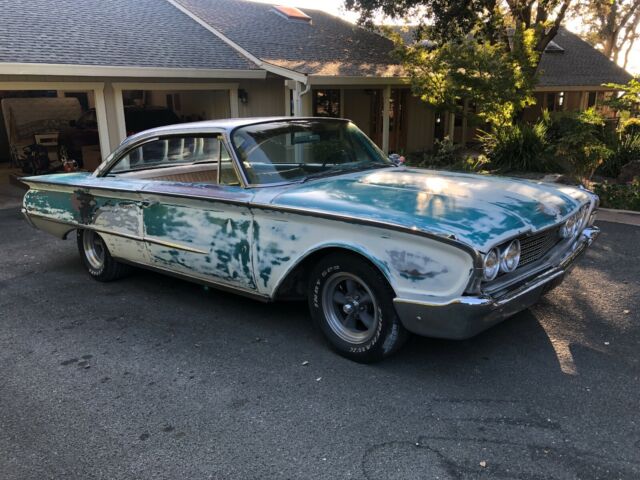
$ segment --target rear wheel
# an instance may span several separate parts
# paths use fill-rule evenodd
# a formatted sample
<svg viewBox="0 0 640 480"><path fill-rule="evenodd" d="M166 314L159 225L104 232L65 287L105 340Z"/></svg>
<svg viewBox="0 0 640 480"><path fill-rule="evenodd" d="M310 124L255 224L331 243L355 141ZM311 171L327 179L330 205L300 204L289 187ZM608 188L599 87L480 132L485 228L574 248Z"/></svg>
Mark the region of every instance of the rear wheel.
<svg viewBox="0 0 640 480"><path fill-rule="evenodd" d="M394 292L382 274L367 262L353 255L345 254L331 254L320 261L311 274L309 286L309 305L313 319L336 351L346 357L356 361L366 363L378 361L396 351L404 342L408 335L400 321L393 305Z"/></svg>
<svg viewBox="0 0 640 480"><path fill-rule="evenodd" d="M130 271L130 267L114 260L109 252L105 242L99 234L91 230L78 230L77 235L77 241L78 247L83 264L91 276L98 281L106 282L115 280L127 275Z"/></svg>

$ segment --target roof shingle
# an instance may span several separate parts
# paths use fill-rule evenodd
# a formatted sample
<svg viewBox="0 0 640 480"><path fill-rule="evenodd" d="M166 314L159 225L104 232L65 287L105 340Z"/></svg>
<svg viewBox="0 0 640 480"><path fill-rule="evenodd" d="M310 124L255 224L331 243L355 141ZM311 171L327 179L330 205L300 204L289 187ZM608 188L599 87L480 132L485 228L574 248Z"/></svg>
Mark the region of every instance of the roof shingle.
<svg viewBox="0 0 640 480"><path fill-rule="evenodd" d="M171 68L214 69L258 69L256 65L170 4L161 0L17 0L0 0L1 19L0 24L0 62Z"/></svg>
<svg viewBox="0 0 640 480"><path fill-rule="evenodd" d="M180 4L231 40L263 61L302 73L315 75L366 76L401 76L401 68L391 56L394 45L389 39L318 10L300 9L311 18L311 23L289 20L275 12L272 5L239 0L175 0Z"/></svg>
<svg viewBox="0 0 640 480"><path fill-rule="evenodd" d="M539 66L540 77L539 86L549 87L556 86L560 87L567 86L600 86L604 83L626 83L633 77L626 71L577 35L561 27L553 41L565 51L546 52L542 55Z"/></svg>

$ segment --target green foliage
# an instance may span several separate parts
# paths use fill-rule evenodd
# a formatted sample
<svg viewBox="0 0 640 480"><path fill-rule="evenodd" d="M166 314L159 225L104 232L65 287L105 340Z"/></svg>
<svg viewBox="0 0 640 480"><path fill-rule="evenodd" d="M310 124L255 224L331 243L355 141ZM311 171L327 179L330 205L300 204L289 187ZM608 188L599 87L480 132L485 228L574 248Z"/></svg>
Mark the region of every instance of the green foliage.
<svg viewBox="0 0 640 480"><path fill-rule="evenodd" d="M505 172L512 171L547 172L553 170L554 166L549 155L551 148L547 138L548 125L544 119L532 125L526 123L497 127L493 131L483 133L480 138L487 156L491 163L492 167Z"/></svg>
<svg viewBox="0 0 640 480"><path fill-rule="evenodd" d="M617 110L630 112L632 116L640 113L640 76L632 78L627 84L620 84L610 83L603 85L605 86L622 92L622 96L612 98L606 102L610 107Z"/></svg>
<svg viewBox="0 0 640 480"><path fill-rule="evenodd" d="M629 210L640 211L640 178L636 178L631 184L610 184L608 183L596 184L594 188L595 193L599 195L602 207Z"/></svg>
<svg viewBox="0 0 640 480"><path fill-rule="evenodd" d="M533 72L537 63L538 54L533 50L534 39L533 32L528 31L517 39L519 48L511 50L502 43L493 43L466 37L456 42L447 42L436 48L426 49L420 44L405 46L401 41L397 41L397 51L411 79L414 93L424 101L442 110L451 111L461 110L465 99L476 105L475 115L482 121L498 126L511 123L516 112L536 101L532 94L535 76Z"/></svg>
<svg viewBox="0 0 640 480"><path fill-rule="evenodd" d="M618 177L623 166L633 161L640 160L640 129L636 134L622 133L612 136L609 142L609 146L611 154L596 172L604 176L611 177Z"/></svg>
<svg viewBox="0 0 640 480"><path fill-rule="evenodd" d="M629 118L620 125L620 131L622 135L627 135L640 134L640 118L632 117Z"/></svg>
<svg viewBox="0 0 640 480"><path fill-rule="evenodd" d="M411 79L414 93L438 109L452 112L461 111L466 100L475 105L476 111L470 115L494 126L510 125L518 112L535 102L532 91L537 81L536 73L541 53L557 33L564 19L571 0L549 0L534 2L483 0L345 0L346 8L360 12L360 23L371 26L382 16L401 18L416 26L415 43L406 46L399 35L393 36L400 59Z"/></svg>
<svg viewBox="0 0 640 480"><path fill-rule="evenodd" d="M432 151L424 152L418 152L407 155L406 161L406 165L421 168L437 169L457 171L476 172L480 172L486 169L488 162L485 156L473 157L464 155L461 146L454 144L447 138L441 141L436 139L434 142L434 147Z"/></svg>
<svg viewBox="0 0 640 480"><path fill-rule="evenodd" d="M553 152L557 160L569 172L581 180L590 180L596 170L612 153L605 140L606 136L605 122L602 116L593 109L589 109L582 112L563 112L552 116L548 131L548 140L553 146Z"/></svg>

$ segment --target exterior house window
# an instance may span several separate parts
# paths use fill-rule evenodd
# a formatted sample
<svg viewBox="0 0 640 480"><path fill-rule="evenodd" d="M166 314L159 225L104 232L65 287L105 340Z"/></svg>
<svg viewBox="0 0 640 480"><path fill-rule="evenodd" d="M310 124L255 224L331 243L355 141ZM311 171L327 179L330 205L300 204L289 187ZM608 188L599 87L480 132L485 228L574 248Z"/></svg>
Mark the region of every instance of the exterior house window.
<svg viewBox="0 0 640 480"><path fill-rule="evenodd" d="M322 117L340 117L340 89L319 89L317 90L313 90L313 116Z"/></svg>
<svg viewBox="0 0 640 480"><path fill-rule="evenodd" d="M546 107L548 111L559 111L564 110L564 92L551 92L546 94Z"/></svg>
<svg viewBox="0 0 640 480"><path fill-rule="evenodd" d="M587 108L590 108L596 106L597 100L597 92L588 92L587 104Z"/></svg>

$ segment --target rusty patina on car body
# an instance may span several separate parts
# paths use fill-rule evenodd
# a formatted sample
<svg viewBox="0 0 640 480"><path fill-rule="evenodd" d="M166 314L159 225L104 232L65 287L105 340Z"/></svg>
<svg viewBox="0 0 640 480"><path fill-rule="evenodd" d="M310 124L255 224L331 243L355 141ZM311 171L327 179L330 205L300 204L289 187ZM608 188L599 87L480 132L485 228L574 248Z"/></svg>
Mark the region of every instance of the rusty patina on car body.
<svg viewBox="0 0 640 480"><path fill-rule="evenodd" d="M395 292L395 307L407 329L417 333L448 338L465 338L532 304L549 287L558 283L574 259L594 240L598 230L592 225L598 197L583 189L500 177L422 170L389 164L378 168L268 185L252 185L232 139L235 129L264 122L289 122L305 120L284 118L215 121L158 128L128 138L94 174L74 173L24 178L30 189L24 199L24 213L35 226L63 238L74 229L93 229L101 235L114 258L246 294L266 301L277 299L288 279L307 258L322 251L348 250L366 259L378 268ZM237 186L105 176L125 153L154 138L181 134L220 135L229 150L241 183ZM558 228L578 211L585 219L571 237L553 239L553 245L531 264L490 281L482 281L484 256L494 248Z"/></svg>

